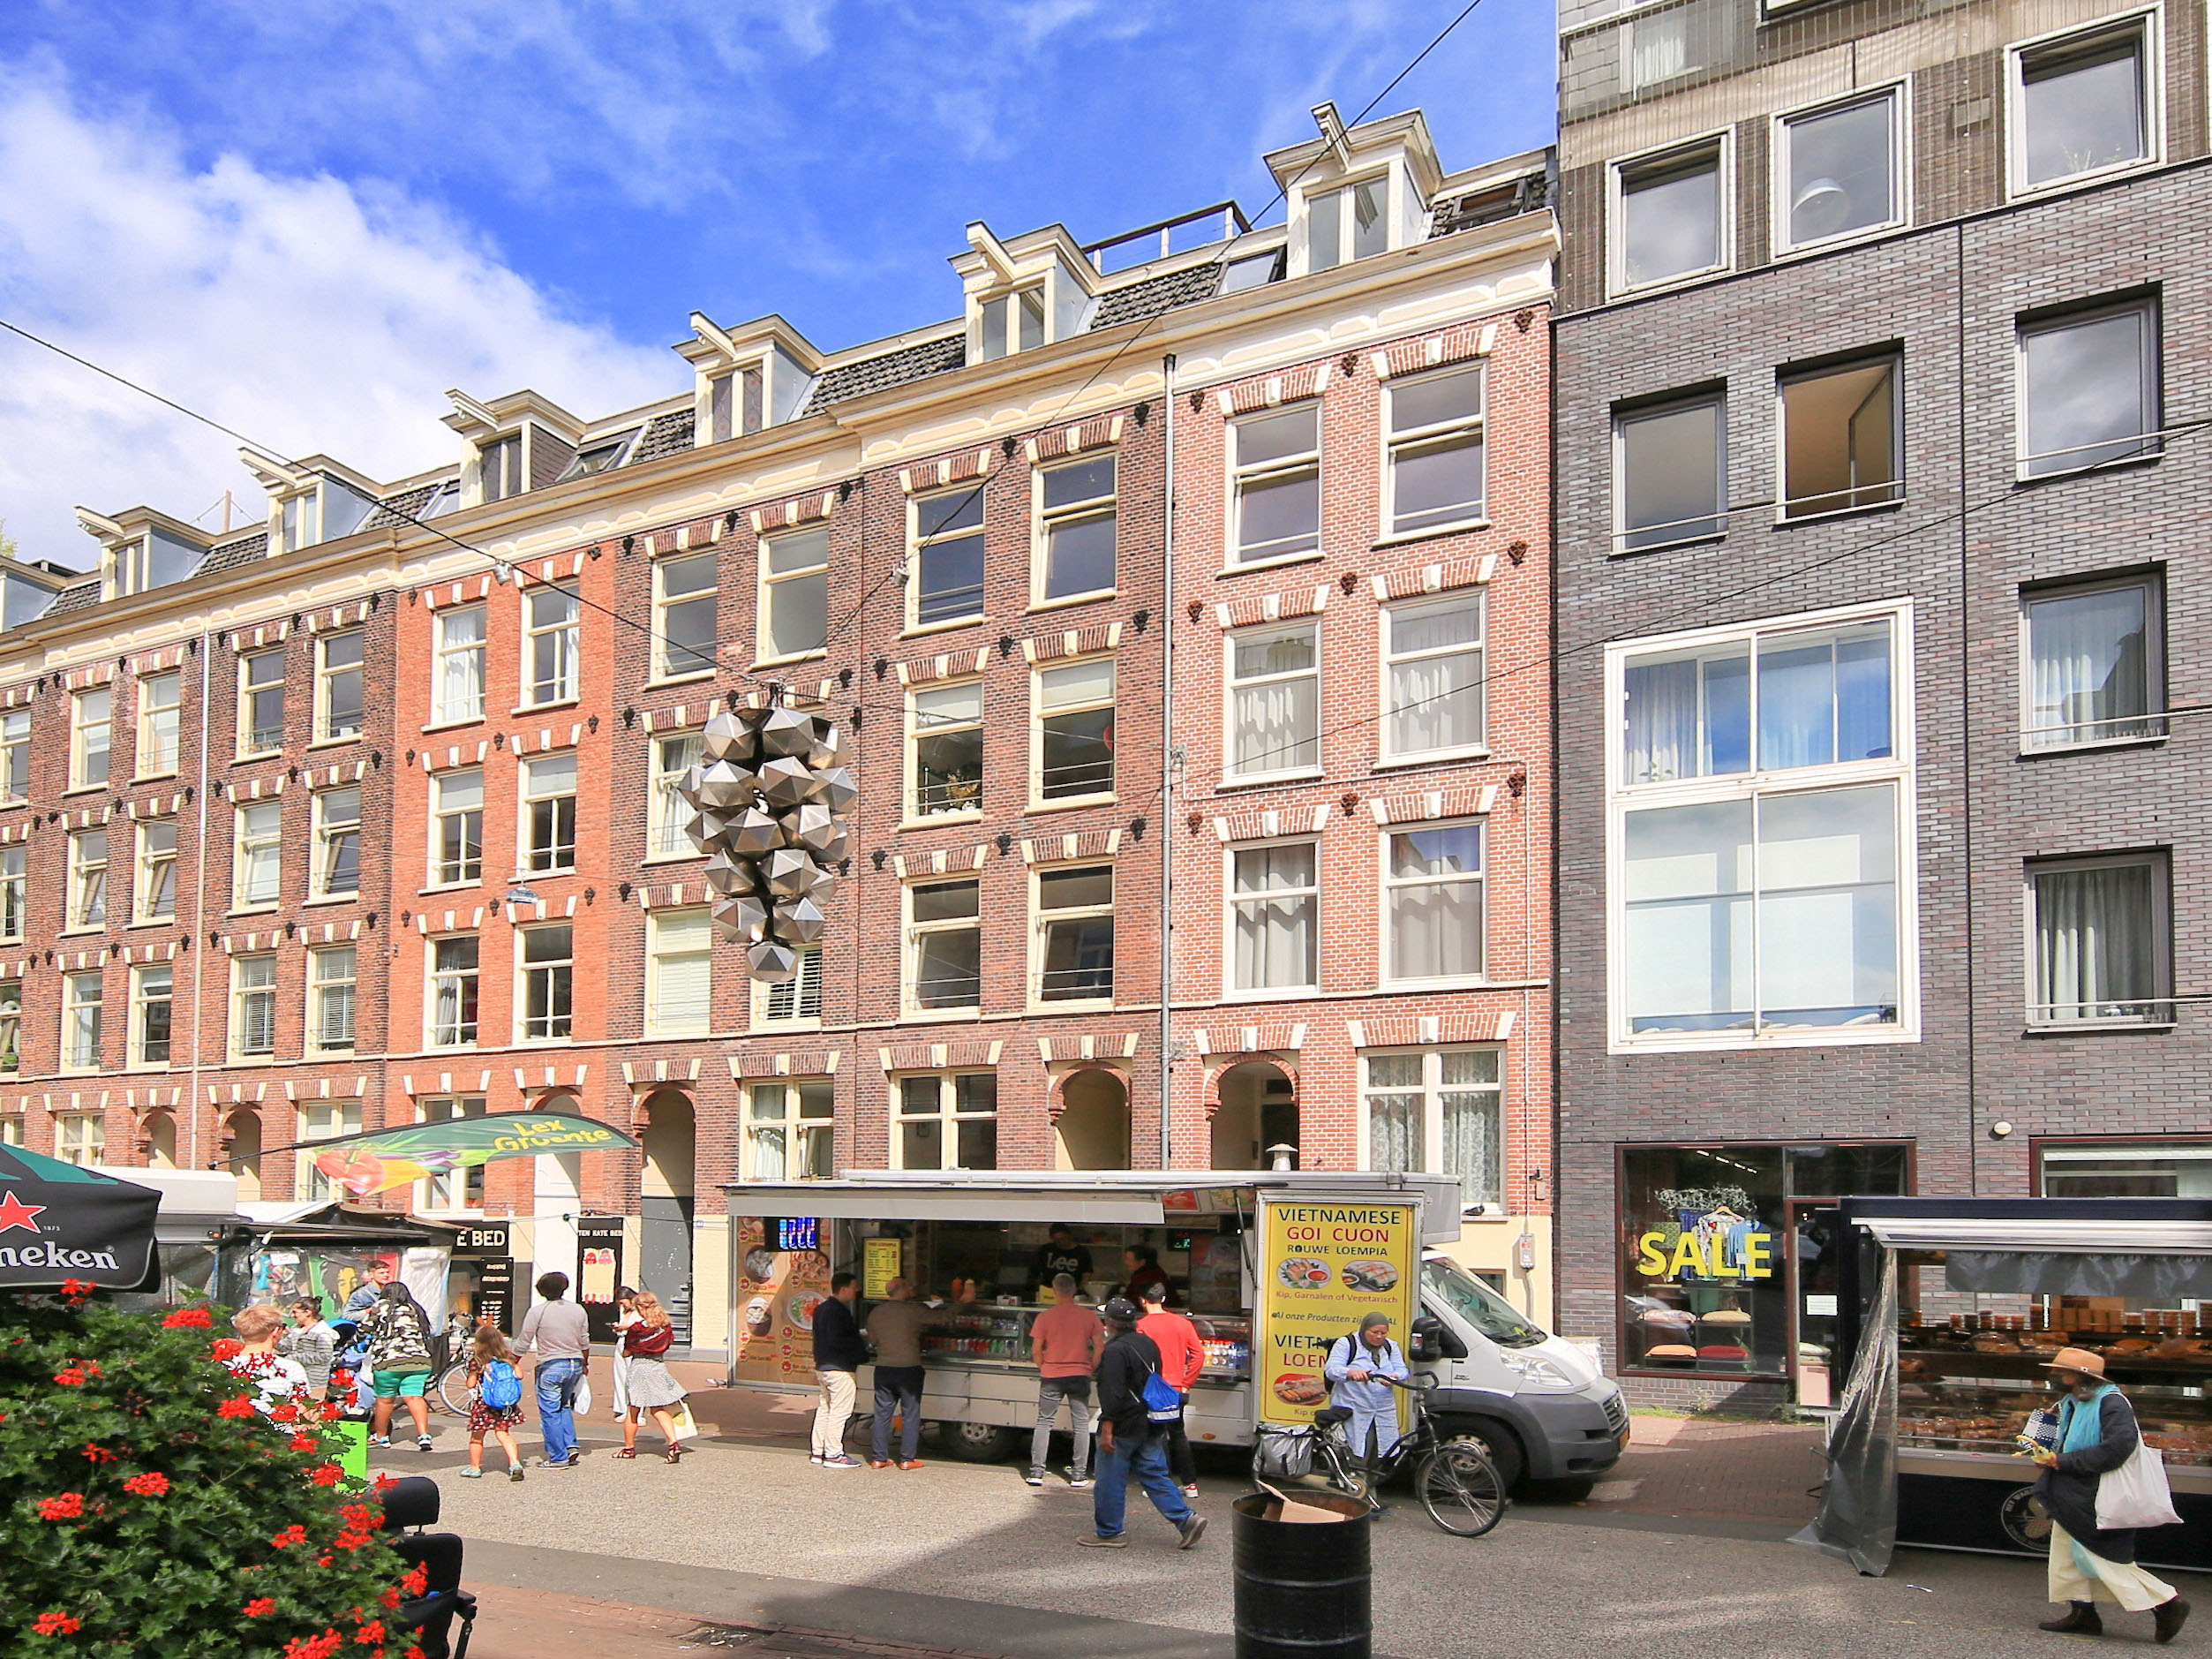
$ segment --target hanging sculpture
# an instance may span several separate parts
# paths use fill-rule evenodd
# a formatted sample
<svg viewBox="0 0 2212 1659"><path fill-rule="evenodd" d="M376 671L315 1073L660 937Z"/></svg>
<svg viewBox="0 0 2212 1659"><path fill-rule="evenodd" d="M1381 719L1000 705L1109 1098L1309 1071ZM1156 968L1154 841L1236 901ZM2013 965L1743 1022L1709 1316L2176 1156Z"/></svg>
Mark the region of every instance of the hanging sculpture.
<svg viewBox="0 0 2212 1659"><path fill-rule="evenodd" d="M746 945L749 972L769 984L789 981L798 969L797 950L822 937L826 901L839 879L837 867L850 853L845 815L858 793L846 764L843 735L828 718L772 704L715 714L703 728L702 761L685 771L675 788L694 811L686 830L695 845L710 855L704 878L717 897L711 911L719 938Z"/></svg>

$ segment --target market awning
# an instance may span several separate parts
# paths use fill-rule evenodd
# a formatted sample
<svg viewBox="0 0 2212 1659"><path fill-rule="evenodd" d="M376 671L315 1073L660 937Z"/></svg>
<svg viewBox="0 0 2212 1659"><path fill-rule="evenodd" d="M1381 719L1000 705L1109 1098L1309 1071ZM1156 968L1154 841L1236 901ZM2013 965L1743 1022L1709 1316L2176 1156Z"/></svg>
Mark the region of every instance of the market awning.
<svg viewBox="0 0 2212 1659"><path fill-rule="evenodd" d="M774 1186L753 1184L730 1188L730 1214L754 1216L794 1216L847 1219L1099 1223L1144 1225L1161 1225L1166 1218L1159 1193L1138 1191L1022 1189L980 1189L961 1185L903 1189L840 1182L817 1181Z"/></svg>
<svg viewBox="0 0 2212 1659"><path fill-rule="evenodd" d="M1874 1213L1855 1217L1881 1243L1892 1248L2008 1252L2196 1255L2212 1256L2212 1221L2174 1218L2118 1219L2104 1218L1899 1216Z"/></svg>
<svg viewBox="0 0 2212 1659"><path fill-rule="evenodd" d="M260 1155L285 1150L312 1150L317 1170L355 1198L508 1158L637 1148L638 1142L623 1129L576 1114L523 1112L464 1117L366 1131L284 1147L265 1148Z"/></svg>
<svg viewBox="0 0 2212 1659"><path fill-rule="evenodd" d="M54 1289L69 1281L87 1282L114 1290L135 1290L150 1278L161 1195L153 1190L19 1148L0 1146L0 1286Z"/></svg>

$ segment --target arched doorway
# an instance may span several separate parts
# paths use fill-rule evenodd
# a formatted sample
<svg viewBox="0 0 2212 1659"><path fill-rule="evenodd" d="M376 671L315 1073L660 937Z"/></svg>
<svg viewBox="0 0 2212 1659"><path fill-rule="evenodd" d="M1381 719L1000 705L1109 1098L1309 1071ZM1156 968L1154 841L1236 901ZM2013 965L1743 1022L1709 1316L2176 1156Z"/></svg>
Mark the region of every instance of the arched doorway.
<svg viewBox="0 0 2212 1659"><path fill-rule="evenodd" d="M154 1169L175 1169L177 1165L177 1131L173 1116L164 1110L149 1113L144 1123L144 1137L148 1166Z"/></svg>
<svg viewBox="0 0 2212 1659"><path fill-rule="evenodd" d="M693 1270L694 1176L696 1120L692 1101L681 1090L662 1089L645 1101L646 1123L642 1139L645 1158L641 1184L641 1255L638 1285L658 1294L672 1316L679 1346L689 1345Z"/></svg>
<svg viewBox="0 0 2212 1659"><path fill-rule="evenodd" d="M533 1158L533 1238L530 1279L557 1271L570 1278L575 1296L581 1301L579 1245L576 1218L582 1208L582 1153L562 1153ZM568 1094L551 1094L530 1105L532 1111L579 1113L581 1103Z"/></svg>
<svg viewBox="0 0 2212 1659"><path fill-rule="evenodd" d="M1119 1074L1102 1067L1081 1070L1064 1080L1059 1092L1064 1106L1055 1124L1056 1166L1065 1170L1125 1170L1131 1167L1131 1130L1129 1097L1125 1081Z"/></svg>
<svg viewBox="0 0 2212 1659"><path fill-rule="evenodd" d="M238 1183L239 1202L258 1202L262 1195L261 1164L263 1140L259 1113L247 1110L235 1111L225 1121L222 1155ZM305 1188L307 1172L312 1169L312 1154L301 1154L298 1159L295 1184L296 1195Z"/></svg>
<svg viewBox="0 0 2212 1659"><path fill-rule="evenodd" d="M1268 1148L1279 1144L1299 1147L1299 1127L1295 1082L1280 1064L1271 1059L1256 1059L1231 1067L1216 1082L1218 1104L1212 1119L1212 1167L1223 1170L1260 1170L1269 1166Z"/></svg>

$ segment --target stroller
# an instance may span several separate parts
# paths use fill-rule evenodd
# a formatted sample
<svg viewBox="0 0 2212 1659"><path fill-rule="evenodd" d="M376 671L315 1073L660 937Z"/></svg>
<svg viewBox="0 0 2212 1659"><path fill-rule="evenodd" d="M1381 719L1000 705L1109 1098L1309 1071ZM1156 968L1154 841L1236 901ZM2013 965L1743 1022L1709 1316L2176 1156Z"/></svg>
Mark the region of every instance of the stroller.
<svg viewBox="0 0 2212 1659"><path fill-rule="evenodd" d="M477 1611L476 1597L460 1587L464 1542L455 1534L425 1531L439 1519L441 1496L436 1482L425 1477L415 1476L400 1479L383 1489L383 1530L395 1535L392 1545L403 1560L424 1568L427 1580L424 1595L403 1602L392 1622L412 1631L426 1659L465 1659ZM452 1627L457 1619L462 1628L457 1644L452 1640Z"/></svg>

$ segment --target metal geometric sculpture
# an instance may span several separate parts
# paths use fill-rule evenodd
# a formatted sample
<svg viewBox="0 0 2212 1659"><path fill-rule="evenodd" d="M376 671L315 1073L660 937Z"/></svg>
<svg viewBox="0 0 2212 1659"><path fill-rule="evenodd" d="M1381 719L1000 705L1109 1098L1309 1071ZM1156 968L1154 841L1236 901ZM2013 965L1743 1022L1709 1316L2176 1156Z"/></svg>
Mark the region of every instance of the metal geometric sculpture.
<svg viewBox="0 0 2212 1659"><path fill-rule="evenodd" d="M711 856L704 877L717 897L711 912L719 937L746 946L749 973L763 982L786 983L797 972L796 946L819 940L824 926L824 908L839 880L836 866L849 854L850 835L843 817L856 797L843 735L828 718L772 704L714 714L703 731L703 761L678 780L677 792L695 811L686 827L693 844Z"/></svg>

